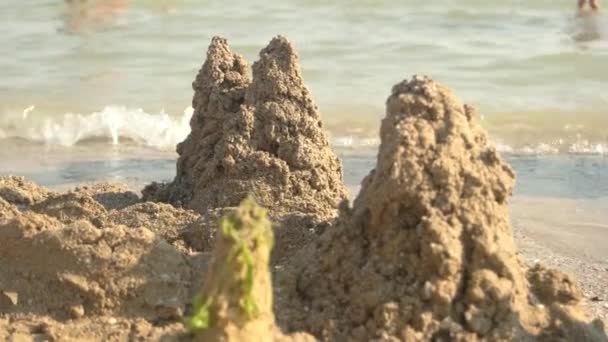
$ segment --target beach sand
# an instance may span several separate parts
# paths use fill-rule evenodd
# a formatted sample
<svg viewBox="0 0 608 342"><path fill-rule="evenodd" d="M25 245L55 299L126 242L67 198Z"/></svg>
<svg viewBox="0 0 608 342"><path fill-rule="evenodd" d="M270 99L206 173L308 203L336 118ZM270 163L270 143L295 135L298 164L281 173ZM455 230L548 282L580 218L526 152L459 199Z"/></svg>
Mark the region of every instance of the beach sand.
<svg viewBox="0 0 608 342"><path fill-rule="evenodd" d="M606 210L608 203L608 199L592 200L577 199L533 198L516 197L513 201L511 206L514 234L520 253L529 265L539 262L571 274L579 283L583 292L585 303L596 316L608 323L608 251L605 247L608 243L608 215Z"/></svg>

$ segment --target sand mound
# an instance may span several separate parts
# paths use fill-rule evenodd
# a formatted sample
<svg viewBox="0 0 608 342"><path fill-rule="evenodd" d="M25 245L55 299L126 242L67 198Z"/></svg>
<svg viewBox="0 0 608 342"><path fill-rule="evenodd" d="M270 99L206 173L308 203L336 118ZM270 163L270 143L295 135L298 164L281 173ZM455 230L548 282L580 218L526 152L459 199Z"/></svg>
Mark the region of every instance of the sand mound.
<svg viewBox="0 0 608 342"><path fill-rule="evenodd" d="M281 216L273 221L272 225L276 242L271 254L271 264L275 266L281 265L287 263L289 258L311 241L318 238L332 223L319 215L294 212ZM215 239L218 232L220 219L226 215L236 210L236 207L227 207L225 208L208 210L200 216L200 220L197 220L195 224L190 224L179 230L179 238L178 242L183 242L184 246L200 252L210 252L215 244ZM171 230L170 227L164 230Z"/></svg>
<svg viewBox="0 0 608 342"><path fill-rule="evenodd" d="M347 197L343 183L341 163L330 149L327 138L323 132L319 114L302 79L297 56L291 44L284 37L276 37L260 53L260 60L253 64L253 78L250 83L247 74L247 64L243 57L231 52L225 39L215 37L212 41L207 54L207 58L193 84L195 92L193 100L194 113L191 123L191 133L186 140L178 145L177 176L170 185L152 184L143 191L144 199L167 201L203 212L208 209L237 206L247 194L253 194L259 203L270 210L272 215L295 211L325 215L333 214L338 204Z"/></svg>
<svg viewBox="0 0 608 342"><path fill-rule="evenodd" d="M30 205L41 201L48 197L51 193L48 189L39 186L31 182L27 181L24 177L18 176L0 176L0 197L4 198L6 201L15 205Z"/></svg>
<svg viewBox="0 0 608 342"><path fill-rule="evenodd" d="M112 183L100 183L85 185L75 188L74 192L87 194L92 197L107 210L117 209L118 210L122 209L140 202L140 200L136 193L131 190L128 186L122 184Z"/></svg>
<svg viewBox="0 0 608 342"><path fill-rule="evenodd" d="M200 215L192 211L173 207L167 204L151 202L140 203L138 198L131 192L122 187L103 183L78 188L65 193L51 194L45 199L30 206L22 206L24 209L58 219L61 223L70 224L82 220L88 221L98 228L111 228L116 225L123 225L130 228L147 228L167 242L181 249L192 249L201 251L210 250L211 238L202 247L199 236L208 236L215 223L201 221ZM193 236L195 232L198 236Z"/></svg>
<svg viewBox="0 0 608 342"><path fill-rule="evenodd" d="M190 245L187 234L192 231L196 231L202 235L208 230L207 226L203 225L198 214L188 210L179 209L167 204L150 202L145 202L133 205L121 210L112 210L105 218L104 225L117 225L121 224L133 228L144 227L152 231L158 236L169 243L179 246L186 247L199 247Z"/></svg>
<svg viewBox="0 0 608 342"><path fill-rule="evenodd" d="M24 189L22 193L40 197L36 202L32 201L29 206L23 207L38 213L54 217L65 223L72 223L79 220L89 220L97 226L101 226L109 212L118 212L118 210L126 208L140 202L136 194L123 185L109 183L105 183L86 185L64 193L44 193L44 197L38 195L46 190L26 181L24 183L30 185ZM130 225L134 227L137 225Z"/></svg>
<svg viewBox="0 0 608 342"><path fill-rule="evenodd" d="M120 208L134 199L118 188L99 185L77 189L63 194L47 193L45 199L15 201L14 191L1 193L20 205L13 205L0 195L0 340L11 340L28 337L43 340L111 340L178 338L184 327L179 323L191 300L191 283L206 265L206 255L191 253L180 238L184 231L198 224L199 214L159 203L134 204L123 209L106 209L96 198L103 199L108 207ZM35 198L40 188L20 178L20 198Z"/></svg>
<svg viewBox="0 0 608 342"><path fill-rule="evenodd" d="M63 194L53 194L44 200L29 207L28 209L37 213L56 218L65 223L72 223L81 220L88 220L98 227L101 226L101 221L107 213L106 209L92 197L86 193L76 192L68 192Z"/></svg>
<svg viewBox="0 0 608 342"><path fill-rule="evenodd" d="M4 199L4 198L0 196L0 213L3 213L0 217L0 222L4 222L7 220L11 219L15 216L19 214L19 212L17 208L13 205L5 200Z"/></svg>
<svg viewBox="0 0 608 342"><path fill-rule="evenodd" d="M285 336L275 326L272 308L272 291L269 267L270 253L273 243L273 235L270 221L266 217L266 211L258 206L252 199L248 197L237 210L223 219L220 225L221 229L213 254L213 261L207 273L205 284L195 303L194 314L189 320L189 324L196 333L199 341L315 341L312 337L300 333L293 338Z"/></svg>
<svg viewBox="0 0 608 342"><path fill-rule="evenodd" d="M537 338L576 340L602 340L603 331L591 325L588 318L575 307L579 297L570 280L554 273L537 271L531 278L538 284L530 286L516 252L509 221L507 201L514 183L514 175L510 168L488 144L486 134L476 122L472 109L459 103L446 88L427 78L415 77L396 85L387 101L387 112L381 127L381 144L376 167L363 181L361 191L352 209L343 209L337 227L326 232L320 241L293 259L300 260L294 271L295 282L290 290L291 302L279 308L282 325L292 330L308 331L325 340L448 340L533 340ZM544 288L541 295L542 306L535 291Z"/></svg>
<svg viewBox="0 0 608 342"><path fill-rule="evenodd" d="M18 294L18 302L7 312L14 313L31 313L48 314L58 319L79 318L85 315L100 315L115 314L153 319L168 318L163 316L168 307L176 312L183 310L188 294L178 289L191 278L186 258L166 242L158 239L149 229L132 229L121 225L101 230L85 220L66 225L50 217L29 212L18 216L0 225L0 289Z"/></svg>

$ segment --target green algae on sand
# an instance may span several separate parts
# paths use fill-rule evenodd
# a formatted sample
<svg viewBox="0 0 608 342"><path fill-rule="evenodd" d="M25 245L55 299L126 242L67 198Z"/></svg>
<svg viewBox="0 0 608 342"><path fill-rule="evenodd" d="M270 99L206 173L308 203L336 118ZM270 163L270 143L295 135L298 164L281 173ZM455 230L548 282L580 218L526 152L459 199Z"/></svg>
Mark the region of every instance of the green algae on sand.
<svg viewBox="0 0 608 342"><path fill-rule="evenodd" d="M191 331L195 332L209 328L212 323L211 318L211 311L223 288L233 288L240 289L238 306L240 307L243 318L249 320L255 318L259 312L259 308L254 297L254 279L255 269L254 254L269 255L273 242L273 236L270 222L266 216L266 211L257 205L252 198L248 196L235 212L224 217L220 222L221 242L227 249L221 252L226 253L221 265L216 271L216 277L196 299L194 313L188 320L188 325ZM234 282L241 286L234 286Z"/></svg>
<svg viewBox="0 0 608 342"><path fill-rule="evenodd" d="M240 206L221 220L219 233L214 250L212 263L207 273L205 285L194 301L194 313L186 322L190 331L203 341L214 340L237 341L243 340L256 341L267 341L271 336L275 341L298 340L313 340L307 334L297 334L292 337L284 336L275 325L274 315L272 309L272 293L271 276L269 270L270 255L274 241L271 223L264 208L258 206L251 196L243 200Z"/></svg>

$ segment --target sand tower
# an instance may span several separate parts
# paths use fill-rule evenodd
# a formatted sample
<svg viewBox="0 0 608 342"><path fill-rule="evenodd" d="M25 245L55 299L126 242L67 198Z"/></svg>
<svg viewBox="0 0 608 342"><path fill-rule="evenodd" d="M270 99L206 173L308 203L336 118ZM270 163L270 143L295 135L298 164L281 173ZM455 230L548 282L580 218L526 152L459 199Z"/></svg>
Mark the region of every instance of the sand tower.
<svg viewBox="0 0 608 342"><path fill-rule="evenodd" d="M511 194L515 178L511 169L490 145L471 108L460 103L447 88L425 77L415 77L395 85L387 102L386 116L381 125L381 139L376 168L364 179L361 190L352 207L342 210L337 228L327 230L320 240L297 256L290 295L292 300L283 308L286 313L281 323L291 329L308 331L325 340L339 341L400 340L410 341L447 340L468 341L481 340L534 340L539 339L602 340L604 334L576 306L579 296L570 279L559 272L536 269L528 281L523 266L518 259L509 220L507 200Z"/></svg>
<svg viewBox="0 0 608 342"><path fill-rule="evenodd" d="M303 81L296 52L288 40L280 36L273 39L260 53L260 59L253 64L252 80L249 81L247 64L243 57L231 52L225 39L214 37L207 53L207 58L193 84L195 92L193 100L194 114L191 121L191 134L178 147L177 175L170 185L153 184L143 191L146 198L172 202L202 212L207 209L237 206L249 193L253 195L259 204L269 209L272 215L293 211L326 214L332 212L347 195L342 179L342 165L330 148L322 126L319 113Z"/></svg>

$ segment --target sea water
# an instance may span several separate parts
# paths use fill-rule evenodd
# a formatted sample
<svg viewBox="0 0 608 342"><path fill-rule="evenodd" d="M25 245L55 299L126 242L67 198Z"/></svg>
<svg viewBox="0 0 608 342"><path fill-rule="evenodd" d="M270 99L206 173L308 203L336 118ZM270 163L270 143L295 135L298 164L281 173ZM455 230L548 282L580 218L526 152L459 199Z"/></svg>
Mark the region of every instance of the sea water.
<svg viewBox="0 0 608 342"><path fill-rule="evenodd" d="M490 131L493 143L506 156L518 174L517 195L604 199L608 194L608 14L577 13L574 0L449 1L372 0L281 0L253 1L152 0L62 1L58 0L2 0L0 4L0 174L21 174L53 188L87 182L106 180L129 182L138 186L153 180L171 180L175 171L175 145L188 135L192 93L191 84L204 59L212 35L226 36L233 50L244 55L251 62L274 35L287 35L299 52L303 75L320 109L333 145L343 159L346 181L355 193L361 179L375 165L379 123L392 85L415 74L426 74L450 87L458 97L478 108L483 125Z"/></svg>

